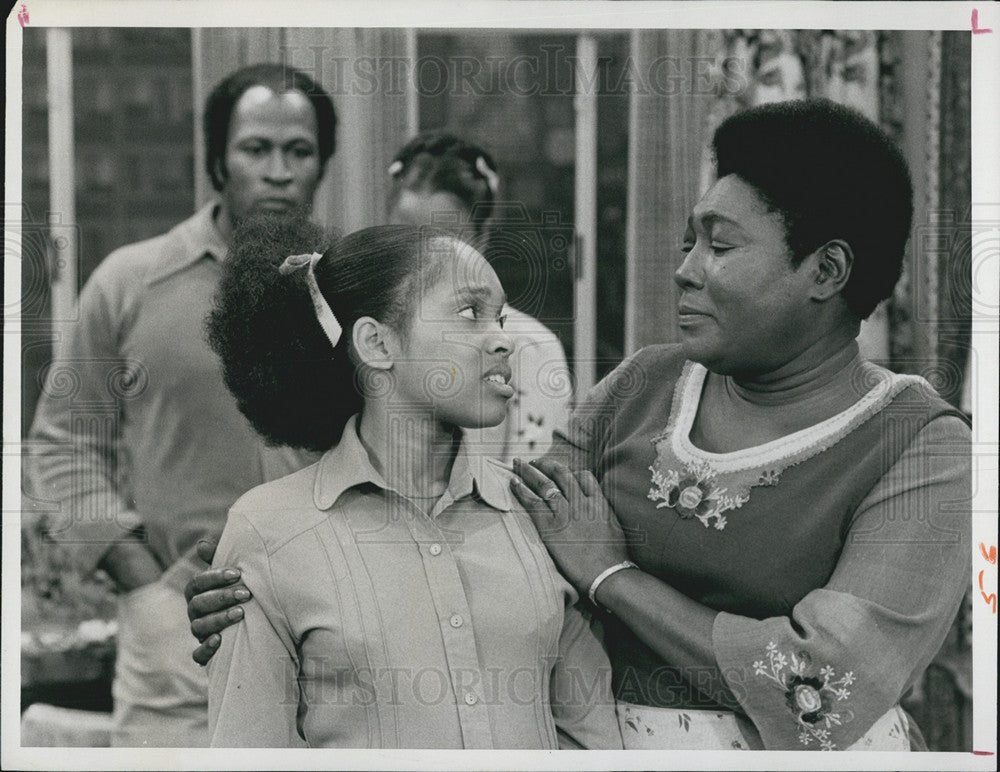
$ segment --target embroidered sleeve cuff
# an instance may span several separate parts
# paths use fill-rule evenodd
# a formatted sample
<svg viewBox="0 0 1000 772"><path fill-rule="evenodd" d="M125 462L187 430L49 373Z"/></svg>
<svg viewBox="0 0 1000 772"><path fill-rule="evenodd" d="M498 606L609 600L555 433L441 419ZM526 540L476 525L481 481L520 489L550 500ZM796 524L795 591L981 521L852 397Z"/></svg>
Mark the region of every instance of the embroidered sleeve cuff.
<svg viewBox="0 0 1000 772"><path fill-rule="evenodd" d="M812 598L816 595L838 596L820 589L802 601L809 607L796 614L795 627L787 617L758 620L722 612L717 615L713 630L713 645L722 674L758 731L766 750L843 750L863 736L877 719L897 703L909 668L901 662L899 649L872 627L863 604L840 603L836 598ZM817 622L812 611L825 604L830 623Z"/></svg>

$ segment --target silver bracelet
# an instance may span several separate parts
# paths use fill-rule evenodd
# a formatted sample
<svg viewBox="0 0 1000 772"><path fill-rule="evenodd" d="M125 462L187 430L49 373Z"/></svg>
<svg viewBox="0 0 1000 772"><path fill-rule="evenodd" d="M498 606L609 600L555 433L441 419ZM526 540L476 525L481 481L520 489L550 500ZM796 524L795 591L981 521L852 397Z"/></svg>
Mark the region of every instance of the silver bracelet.
<svg viewBox="0 0 1000 772"><path fill-rule="evenodd" d="M594 580L590 586L588 593L589 599L594 605L598 605L595 598L595 594L600 585L610 576L622 570L633 568L639 568L636 563L626 560L611 566L600 573Z"/></svg>

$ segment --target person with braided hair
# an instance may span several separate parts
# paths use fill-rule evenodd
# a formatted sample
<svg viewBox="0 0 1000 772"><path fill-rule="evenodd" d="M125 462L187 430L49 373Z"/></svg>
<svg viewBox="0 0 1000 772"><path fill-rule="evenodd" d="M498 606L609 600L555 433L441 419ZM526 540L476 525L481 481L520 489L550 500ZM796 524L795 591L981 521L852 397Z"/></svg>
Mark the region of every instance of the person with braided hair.
<svg viewBox="0 0 1000 772"><path fill-rule="evenodd" d="M389 198L389 223L421 225L431 223L440 227L457 228L463 237L476 245L489 259L492 222L500 193L501 181L495 162L487 151L468 141L443 131L427 131L416 136L398 152L388 170L393 183ZM514 336L517 345L511 360L517 394L508 404L508 418L496 427L477 431L473 440L487 453L508 462L515 457L535 458L544 454L551 444L553 430L566 430L572 392L565 354L557 336L535 317L508 305L506 311L508 332Z"/></svg>

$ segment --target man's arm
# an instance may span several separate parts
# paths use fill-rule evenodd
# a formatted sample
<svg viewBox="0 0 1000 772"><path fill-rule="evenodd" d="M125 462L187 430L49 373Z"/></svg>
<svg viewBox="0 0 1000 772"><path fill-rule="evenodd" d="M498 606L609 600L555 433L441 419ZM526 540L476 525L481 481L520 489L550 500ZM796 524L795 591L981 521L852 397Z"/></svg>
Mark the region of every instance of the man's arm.
<svg viewBox="0 0 1000 772"><path fill-rule="evenodd" d="M163 572L156 559L142 541L136 539L116 543L105 553L98 566L110 576L120 591L129 592L159 579Z"/></svg>
<svg viewBox="0 0 1000 772"><path fill-rule="evenodd" d="M160 565L136 531L142 522L118 487L118 453L123 417L121 405L128 387L121 385L135 375L117 351L120 332L118 320L122 294L114 266L101 264L85 287L78 303L78 319L69 329L59 357L50 366L30 435L25 462L27 489L38 501L55 503L49 531L51 538L66 547L78 568L85 574L99 567L105 570L124 592L155 580L163 573Z"/></svg>

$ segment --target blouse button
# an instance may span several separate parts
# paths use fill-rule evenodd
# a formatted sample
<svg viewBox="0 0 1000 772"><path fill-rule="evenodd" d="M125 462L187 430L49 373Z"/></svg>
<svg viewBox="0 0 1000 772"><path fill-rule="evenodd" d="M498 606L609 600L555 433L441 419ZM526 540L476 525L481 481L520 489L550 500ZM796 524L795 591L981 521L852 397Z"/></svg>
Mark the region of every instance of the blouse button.
<svg viewBox="0 0 1000 772"><path fill-rule="evenodd" d="M429 546L429 551L432 556L437 556L441 554L442 548L440 544L435 543Z"/></svg>
<svg viewBox="0 0 1000 772"><path fill-rule="evenodd" d="M460 615L456 614L451 616L450 623L453 628L458 628L462 626L463 622L463 618Z"/></svg>
<svg viewBox="0 0 1000 772"><path fill-rule="evenodd" d="M471 692L467 692L464 697L464 701L465 701L467 705L474 705L478 700L477 696Z"/></svg>

